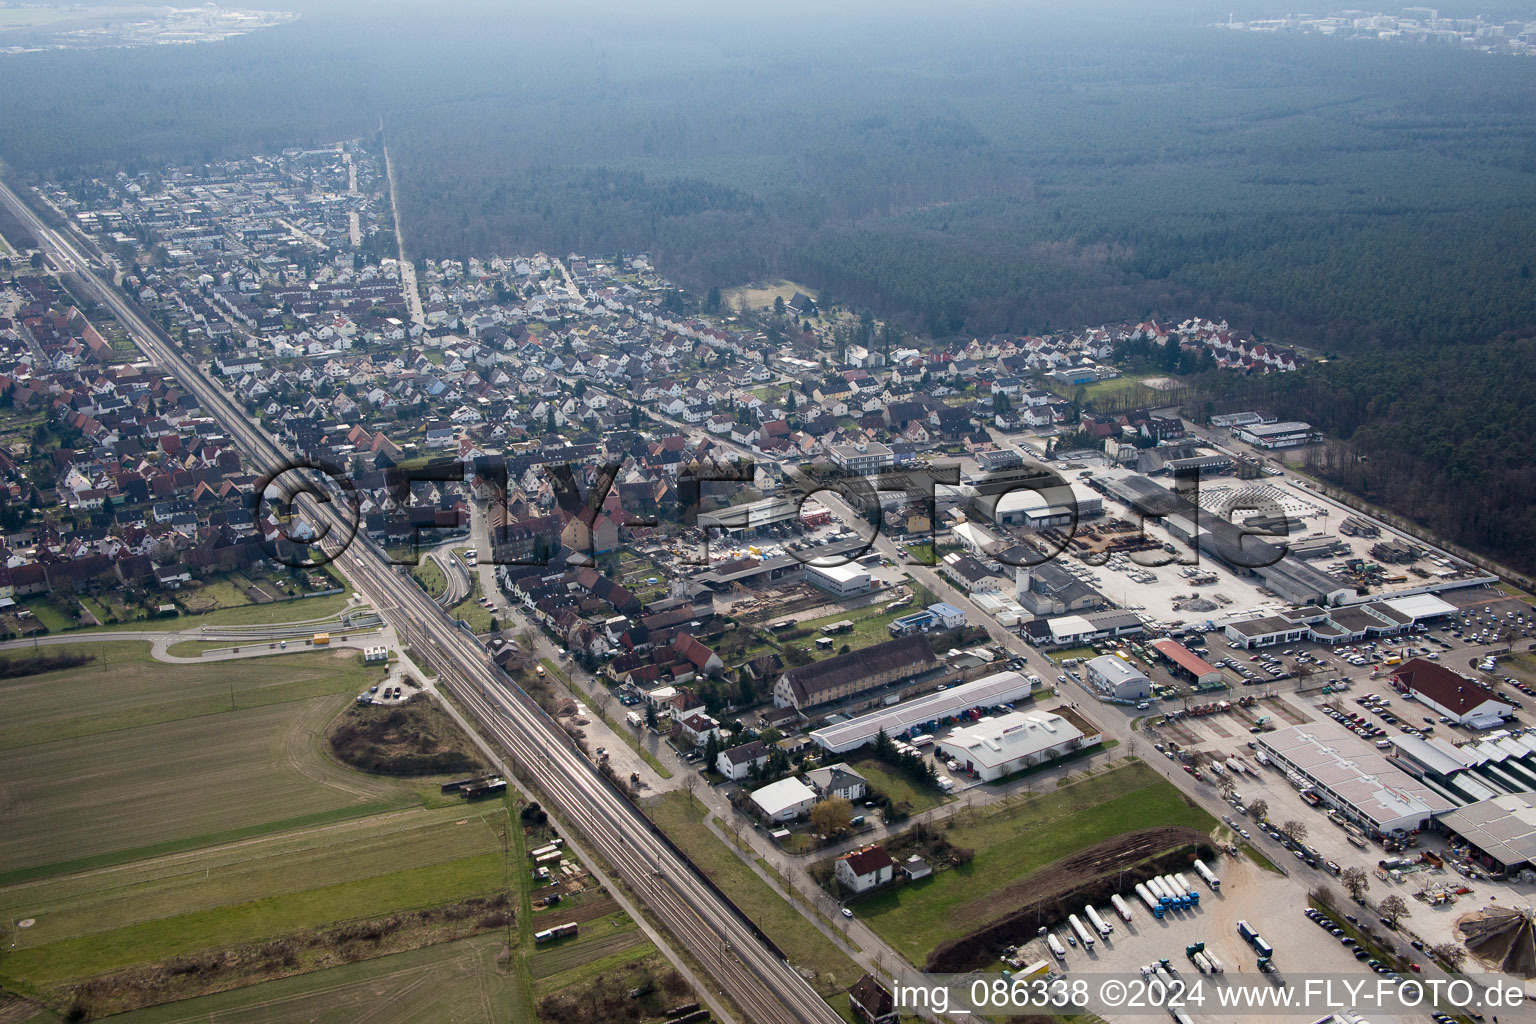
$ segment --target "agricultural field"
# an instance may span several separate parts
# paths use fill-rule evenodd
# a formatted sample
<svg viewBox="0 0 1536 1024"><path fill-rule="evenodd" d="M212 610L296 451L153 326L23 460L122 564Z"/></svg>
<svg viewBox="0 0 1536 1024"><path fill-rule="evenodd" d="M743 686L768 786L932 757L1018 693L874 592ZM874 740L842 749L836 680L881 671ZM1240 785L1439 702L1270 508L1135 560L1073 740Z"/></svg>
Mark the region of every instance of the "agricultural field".
<svg viewBox="0 0 1536 1024"><path fill-rule="evenodd" d="M646 957L656 950L631 918L621 911L582 922L580 935L536 948L528 958L530 972L535 981L535 994L542 995L561 990L599 973L606 968ZM533 923L536 930L568 919L572 916L560 907L554 907Z"/></svg>
<svg viewBox="0 0 1536 1024"><path fill-rule="evenodd" d="M463 808L413 809L133 862L90 873L19 884L0 890L0 904L9 920L34 918L34 926L17 932L17 944L0 971L38 989L143 963L326 927L333 923L380 916L504 891L510 873L497 837L508 822L503 803L478 808L467 818Z"/></svg>
<svg viewBox="0 0 1536 1024"><path fill-rule="evenodd" d="M964 813L944 835L953 846L974 850L974 859L959 867L934 873L927 879L876 894L855 904L856 914L900 952L920 965L937 944L969 933L1012 910L1018 901L1008 897L1009 889L1027 882L1028 877L1074 852L1141 827L1180 826L1208 831L1215 823L1205 811L1188 803L1179 791L1139 761L1132 761L1051 790Z"/></svg>
<svg viewBox="0 0 1536 1024"><path fill-rule="evenodd" d="M154 1007L115 1017L117 1024L204 1024L213 1019L225 1024L351 1024L362 1019L377 1024L523 1024L531 1020L524 1007L516 972L498 960L506 941L501 934L491 933L212 995Z"/></svg>
<svg viewBox="0 0 1536 1024"><path fill-rule="evenodd" d="M383 674L350 651L307 651L239 664L177 665L153 662L142 640L53 647L52 652L92 656L85 664L0 681L9 713L0 729L0 793L7 826L0 838L0 919L20 923L0 970L0 986L38 998L56 1011L83 1006L94 1016L246 985L250 990L209 997L216 1005L277 1020L290 1007L297 1021L376 998L396 984L402 1013L427 1000L434 1010L401 1019L471 1019L456 991L413 995L423 979L441 974L478 979L486 992L501 993L488 1010L483 993L463 1004L492 1013L486 1020L525 1020L526 995L507 1005L517 981L495 965L524 873L505 843L511 826L503 800L470 805L439 792L439 778L396 782L347 769L326 755L323 732L358 692ZM187 1006L171 1003L145 1019L182 1020ZM457 942L487 931L496 932L495 945ZM324 970L326 982L274 979ZM357 962L400 953L384 969ZM414 957L404 951L438 944L445 949ZM332 992L356 993L339 1003Z"/></svg>
<svg viewBox="0 0 1536 1024"><path fill-rule="evenodd" d="M126 641L55 648L92 654L93 661L73 668L0 681L0 697L8 710L0 729L0 785L7 827L0 835L0 883L15 876L137 856L168 845L192 845L280 827L284 821L353 815L418 801L410 789L340 768L320 748L320 733L355 694L383 675L351 651L304 652L242 664L172 665L152 661L144 642Z"/></svg>

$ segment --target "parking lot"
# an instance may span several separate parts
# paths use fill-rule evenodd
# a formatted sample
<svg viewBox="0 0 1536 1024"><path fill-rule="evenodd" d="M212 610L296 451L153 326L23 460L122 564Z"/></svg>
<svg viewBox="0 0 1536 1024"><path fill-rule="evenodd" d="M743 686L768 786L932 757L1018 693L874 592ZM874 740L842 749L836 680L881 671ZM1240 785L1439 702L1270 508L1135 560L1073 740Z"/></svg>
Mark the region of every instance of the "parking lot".
<svg viewBox="0 0 1536 1024"><path fill-rule="evenodd" d="M1107 903L1095 906L1102 918L1114 926L1114 933L1088 950L1067 942L1068 925L1053 930L1066 950L1065 960L1056 960L1043 937L1027 943L1017 957L1021 962L1051 961L1061 973L1137 973L1140 968L1164 958L1185 978L1198 975L1197 967L1185 954L1186 947L1201 942L1221 961L1227 974L1206 976L1207 983L1221 985L1227 976L1252 975L1257 971L1257 951L1237 932L1237 921L1246 919L1272 948L1280 982L1306 975L1331 974L1361 975L1368 969L1356 959L1351 950L1304 915L1304 907L1295 901L1295 890L1283 875L1269 871L1242 857L1222 857L1212 866L1222 881L1221 890L1214 892L1191 874L1185 874L1199 889L1202 901L1194 908L1169 911L1162 920L1154 919L1141 901L1131 900L1132 922L1126 924ZM1230 1020L1232 1016L1213 1011L1190 1013L1196 1021ZM1370 1013L1372 1024L1381 1024L1398 1019L1384 1014Z"/></svg>

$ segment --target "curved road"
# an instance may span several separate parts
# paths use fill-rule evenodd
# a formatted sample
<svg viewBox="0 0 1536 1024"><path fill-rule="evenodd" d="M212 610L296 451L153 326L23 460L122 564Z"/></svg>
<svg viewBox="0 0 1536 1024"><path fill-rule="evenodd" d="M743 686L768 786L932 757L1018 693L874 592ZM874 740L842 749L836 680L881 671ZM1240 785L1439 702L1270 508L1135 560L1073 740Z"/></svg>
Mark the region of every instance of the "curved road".
<svg viewBox="0 0 1536 1024"><path fill-rule="evenodd" d="M330 649L363 649L383 642L379 631L371 630L333 638L328 645L318 648L290 638L272 639L176 632L148 631L81 632L19 640L0 642L0 651L88 643L98 643L128 640L150 642L151 656L157 661L173 664L204 663L217 660L235 660ZM200 655L186 656L169 654L169 648L183 642L230 642L230 647L205 651Z"/></svg>

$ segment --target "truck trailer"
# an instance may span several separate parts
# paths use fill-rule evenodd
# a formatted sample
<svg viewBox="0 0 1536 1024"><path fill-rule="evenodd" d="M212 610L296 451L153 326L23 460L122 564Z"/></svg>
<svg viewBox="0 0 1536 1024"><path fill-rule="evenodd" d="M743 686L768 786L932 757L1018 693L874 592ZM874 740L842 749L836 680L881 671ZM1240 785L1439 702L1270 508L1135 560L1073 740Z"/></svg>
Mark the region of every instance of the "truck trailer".
<svg viewBox="0 0 1536 1024"><path fill-rule="evenodd" d="M1085 950L1093 947L1095 940L1093 936L1076 914L1069 914L1068 922Z"/></svg>
<svg viewBox="0 0 1536 1024"><path fill-rule="evenodd" d="M1237 924L1238 933L1263 957L1267 959L1273 957L1273 949L1246 920L1240 920Z"/></svg>
<svg viewBox="0 0 1536 1024"><path fill-rule="evenodd" d="M1130 907L1123 898L1116 893L1110 896L1112 906L1126 924L1132 921L1132 913Z"/></svg>
<svg viewBox="0 0 1536 1024"><path fill-rule="evenodd" d="M1113 931L1113 926L1108 923L1101 917L1093 906L1090 904L1085 906L1084 911L1085 915L1101 937L1107 938Z"/></svg>

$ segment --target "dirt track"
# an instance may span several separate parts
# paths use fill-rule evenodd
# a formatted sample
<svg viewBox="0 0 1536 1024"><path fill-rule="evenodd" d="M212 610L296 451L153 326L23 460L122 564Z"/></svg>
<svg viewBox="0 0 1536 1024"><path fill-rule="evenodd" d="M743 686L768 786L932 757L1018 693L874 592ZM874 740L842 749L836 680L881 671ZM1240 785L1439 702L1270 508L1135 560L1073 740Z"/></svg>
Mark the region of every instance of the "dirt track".
<svg viewBox="0 0 1536 1024"><path fill-rule="evenodd" d="M1100 876L1156 854L1179 846L1209 840L1207 834L1191 828L1176 826L1167 826L1131 832L1077 852L990 897L988 902L994 906L1007 906L1048 899L1070 892Z"/></svg>

